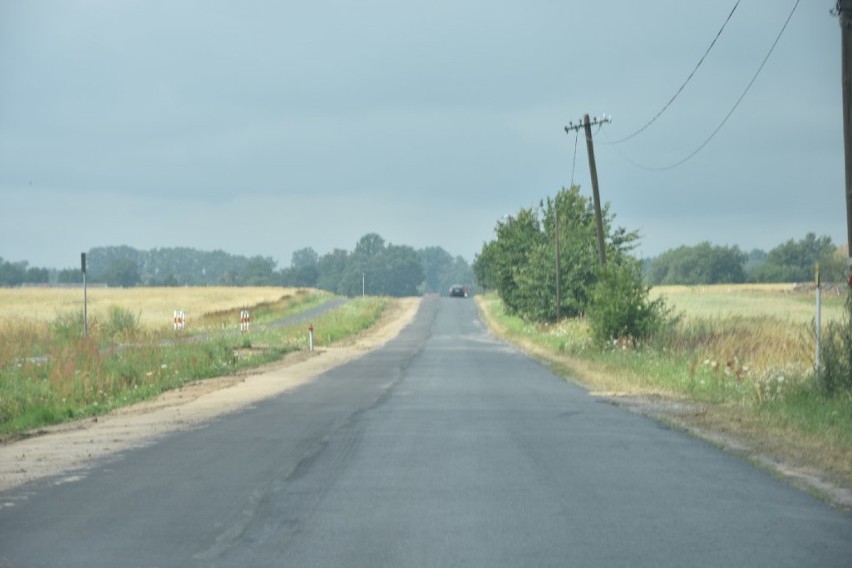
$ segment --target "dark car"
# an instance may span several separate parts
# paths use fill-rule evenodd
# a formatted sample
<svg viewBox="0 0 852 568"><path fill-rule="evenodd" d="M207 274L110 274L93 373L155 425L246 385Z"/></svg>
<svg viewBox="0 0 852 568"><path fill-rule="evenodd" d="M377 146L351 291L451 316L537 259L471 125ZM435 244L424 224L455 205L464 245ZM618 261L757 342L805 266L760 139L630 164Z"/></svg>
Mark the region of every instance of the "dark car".
<svg viewBox="0 0 852 568"><path fill-rule="evenodd" d="M467 287L459 285L452 285L449 290L449 297L467 297L468 295Z"/></svg>

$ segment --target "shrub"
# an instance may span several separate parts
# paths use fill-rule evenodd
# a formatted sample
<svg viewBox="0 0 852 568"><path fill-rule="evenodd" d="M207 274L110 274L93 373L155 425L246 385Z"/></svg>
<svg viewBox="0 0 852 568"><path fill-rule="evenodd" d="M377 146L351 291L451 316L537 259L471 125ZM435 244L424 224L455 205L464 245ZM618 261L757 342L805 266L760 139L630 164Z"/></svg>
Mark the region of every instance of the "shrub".
<svg viewBox="0 0 852 568"><path fill-rule="evenodd" d="M647 338L662 325L669 313L662 299L650 300L648 287L644 286L638 264L626 263L621 265L610 265L599 270L598 279L591 292L586 315L588 320L593 340L599 344L625 339L633 343Z"/></svg>
<svg viewBox="0 0 852 568"><path fill-rule="evenodd" d="M79 340L83 335L83 329L84 325L83 318L83 310L74 310L65 312L58 313L55 318L51 323L51 329L55 337L62 343L73 343Z"/></svg>
<svg viewBox="0 0 852 568"><path fill-rule="evenodd" d="M821 339L820 348L820 365L817 371L817 380L825 394L832 396L841 393L852 393L852 295L846 299L846 313L843 320L830 323Z"/></svg>
<svg viewBox="0 0 852 568"><path fill-rule="evenodd" d="M109 308L106 321L101 327L101 332L107 337L111 339L119 338L126 339L133 337L139 334L141 330L140 319L139 315L119 306L114 305Z"/></svg>

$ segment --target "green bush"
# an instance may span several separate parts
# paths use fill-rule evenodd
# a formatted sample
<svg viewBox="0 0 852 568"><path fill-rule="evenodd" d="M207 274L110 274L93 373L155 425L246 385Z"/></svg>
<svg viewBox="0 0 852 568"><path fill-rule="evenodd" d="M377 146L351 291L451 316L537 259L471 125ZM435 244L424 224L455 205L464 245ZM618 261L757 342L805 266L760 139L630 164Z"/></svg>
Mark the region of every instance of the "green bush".
<svg viewBox="0 0 852 568"><path fill-rule="evenodd" d="M84 324L83 319L83 310L74 310L65 312L58 313L50 325L51 331L59 342L65 344L74 343L80 339L83 335Z"/></svg>
<svg viewBox="0 0 852 568"><path fill-rule="evenodd" d="M597 282L592 289L586 314L593 340L598 344L602 345L615 340L626 340L632 343L648 338L663 324L669 313L662 299L650 300L648 287L644 286L638 264L627 263L620 265L612 264L599 270Z"/></svg>
<svg viewBox="0 0 852 568"><path fill-rule="evenodd" d="M101 333L106 337L113 339L117 338L128 339L138 335L141 331L140 316L126 309L116 305L109 307L107 318L105 322L101 327Z"/></svg>
<svg viewBox="0 0 852 568"><path fill-rule="evenodd" d="M817 380L822 389L829 397L842 393L852 394L852 295L846 299L846 314L843 320L830 323L821 339L820 346L820 365L817 371Z"/></svg>

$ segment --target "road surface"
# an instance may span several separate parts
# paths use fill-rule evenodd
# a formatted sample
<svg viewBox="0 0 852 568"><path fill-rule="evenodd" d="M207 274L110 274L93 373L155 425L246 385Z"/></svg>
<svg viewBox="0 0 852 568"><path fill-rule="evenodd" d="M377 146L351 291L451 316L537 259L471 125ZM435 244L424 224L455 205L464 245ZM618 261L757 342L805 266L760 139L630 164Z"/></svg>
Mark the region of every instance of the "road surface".
<svg viewBox="0 0 852 568"><path fill-rule="evenodd" d="M170 434L152 446L131 450L80 473L31 483L0 494L0 563L1 567L384 566L508 566L648 566L849 567L852 563L852 518L702 441L597 400L491 336L479 322L471 300L427 297L412 324L386 346L296 389L208 423L202 428Z"/></svg>

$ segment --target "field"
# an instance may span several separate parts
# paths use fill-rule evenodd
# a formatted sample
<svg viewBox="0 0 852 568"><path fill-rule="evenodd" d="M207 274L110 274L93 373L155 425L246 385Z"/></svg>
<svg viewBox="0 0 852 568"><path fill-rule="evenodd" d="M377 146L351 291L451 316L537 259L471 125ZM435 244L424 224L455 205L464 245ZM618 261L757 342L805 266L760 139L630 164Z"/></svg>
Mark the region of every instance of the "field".
<svg viewBox="0 0 852 568"><path fill-rule="evenodd" d="M814 320L816 312L816 293L813 287L800 287L788 284L745 284L740 285L688 286L660 286L651 288L651 298L663 297L670 306L690 319L742 317L748 318L763 317L771 317L777 319L779 323L810 323ZM822 293L822 323L842 317L845 296L832 289L824 289Z"/></svg>
<svg viewBox="0 0 852 568"><path fill-rule="evenodd" d="M308 335L305 323L286 324L288 318L336 299L327 292L301 288L217 288L95 289L89 290L88 335L83 338L82 313L82 289L0 289L0 307L5 316L0 320L0 440L40 426L96 415L147 399L197 380L227 375L279 359L290 352L308 349ZM314 343L319 348L353 336L378 321L388 301L384 297L355 298L316 317L312 322L317 331ZM186 328L178 333L173 326L173 310L183 310L187 318ZM240 334L240 310L248 307L251 314L251 330Z"/></svg>
<svg viewBox="0 0 852 568"><path fill-rule="evenodd" d="M166 287L162 288L89 288L87 292L88 315L95 319L104 319L112 306L118 306L139 317L142 326L152 330L172 327L174 310L183 310L189 320L207 314L278 301L283 297L294 294L296 289L268 287ZM83 311L83 288L68 289L62 288L0 288L0 325L12 322L50 322L63 313Z"/></svg>

